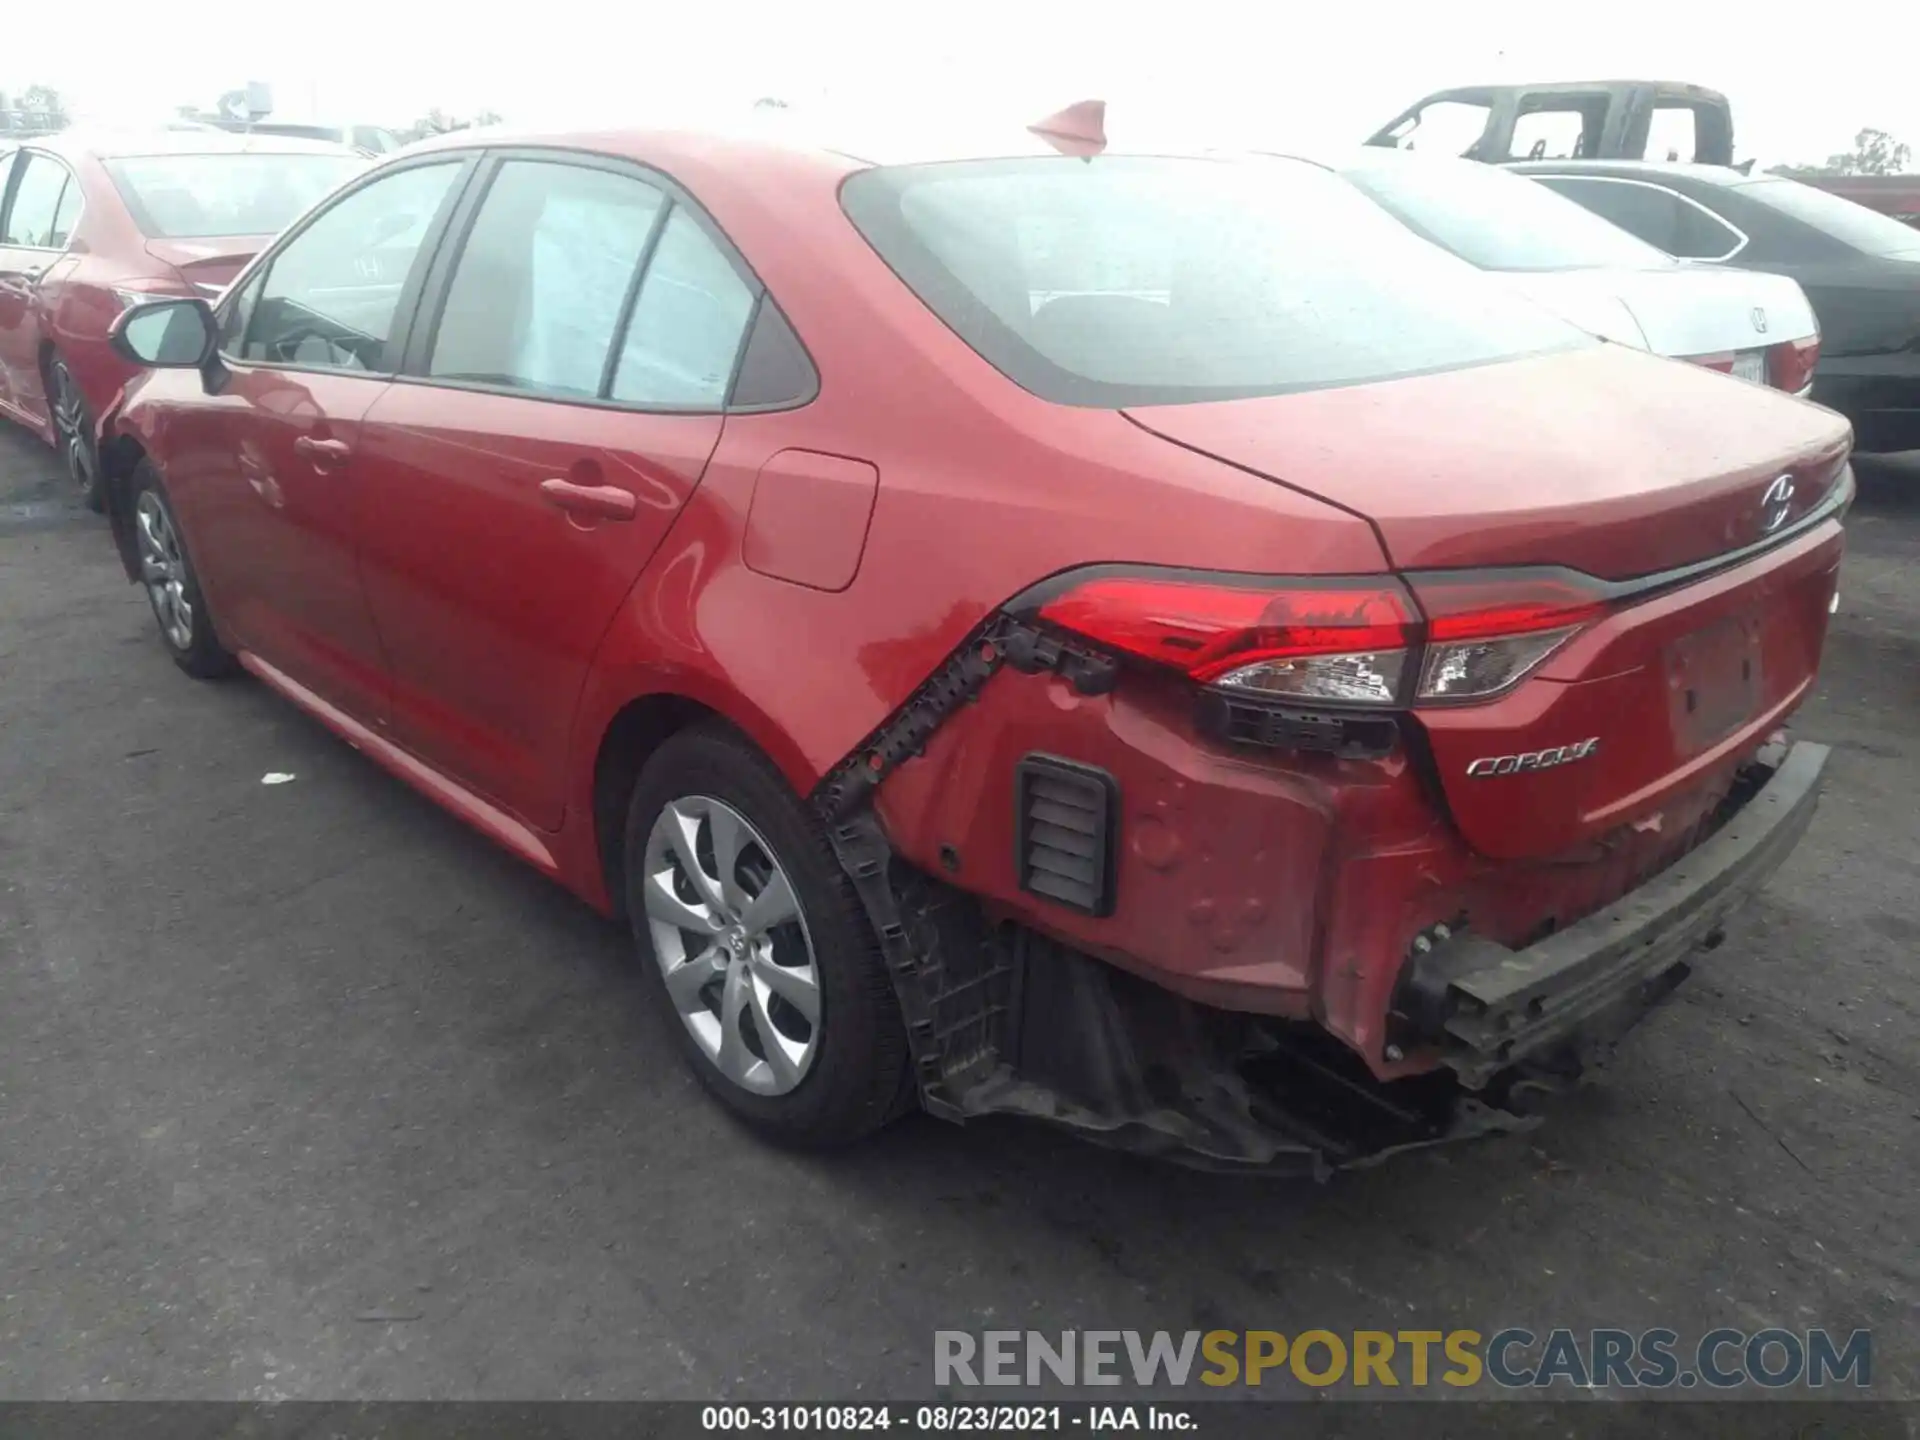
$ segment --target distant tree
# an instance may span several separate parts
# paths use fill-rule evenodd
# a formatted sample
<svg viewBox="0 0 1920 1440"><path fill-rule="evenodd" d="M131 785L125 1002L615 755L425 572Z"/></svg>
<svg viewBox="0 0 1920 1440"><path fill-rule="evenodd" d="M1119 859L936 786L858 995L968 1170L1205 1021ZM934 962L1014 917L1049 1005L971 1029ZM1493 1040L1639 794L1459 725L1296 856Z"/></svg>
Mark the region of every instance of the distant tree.
<svg viewBox="0 0 1920 1440"><path fill-rule="evenodd" d="M500 113L491 109L483 109L475 115L470 123L476 127L501 124L504 118Z"/></svg>
<svg viewBox="0 0 1920 1440"><path fill-rule="evenodd" d="M28 87L16 97L16 107L34 122L53 129L64 128L70 121L63 97L52 87L37 84Z"/></svg>
<svg viewBox="0 0 1920 1440"><path fill-rule="evenodd" d="M482 125L500 124L504 118L492 109L483 109L470 119L458 119L436 105L427 114L399 133L403 141L412 141Z"/></svg>
<svg viewBox="0 0 1920 1440"><path fill-rule="evenodd" d="M1852 151L1832 155L1819 164L1775 166L1773 174L1813 176L1894 175L1905 173L1911 154L1910 146L1895 140L1888 132L1872 128L1863 128L1856 134Z"/></svg>

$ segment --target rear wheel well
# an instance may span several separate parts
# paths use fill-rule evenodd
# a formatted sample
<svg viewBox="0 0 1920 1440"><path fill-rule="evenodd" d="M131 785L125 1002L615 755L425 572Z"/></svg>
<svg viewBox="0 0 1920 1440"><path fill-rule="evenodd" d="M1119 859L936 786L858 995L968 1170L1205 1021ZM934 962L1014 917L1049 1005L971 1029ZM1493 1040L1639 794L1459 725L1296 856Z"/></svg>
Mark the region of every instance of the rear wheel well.
<svg viewBox="0 0 1920 1440"><path fill-rule="evenodd" d="M719 713L696 701L674 694L653 694L632 701L615 716L601 740L595 762L593 790L593 820L603 879L615 915L626 915L624 850L627 808L639 772L651 754L673 734L697 724L725 720Z"/></svg>

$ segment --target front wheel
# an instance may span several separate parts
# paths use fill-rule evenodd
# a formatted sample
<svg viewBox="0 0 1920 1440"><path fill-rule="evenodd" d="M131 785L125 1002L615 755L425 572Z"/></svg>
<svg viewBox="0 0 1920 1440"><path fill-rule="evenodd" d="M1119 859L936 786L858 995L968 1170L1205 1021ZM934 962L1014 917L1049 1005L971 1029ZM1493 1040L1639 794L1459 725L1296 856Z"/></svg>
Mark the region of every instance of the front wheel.
<svg viewBox="0 0 1920 1440"><path fill-rule="evenodd" d="M55 356L49 367L50 393L56 441L75 491L86 506L96 512L104 510L104 492L101 484L99 459L93 436L91 412L79 387L65 361Z"/></svg>
<svg viewBox="0 0 1920 1440"><path fill-rule="evenodd" d="M715 727L684 731L665 741L644 766L632 796L626 830L626 891L634 932L673 1034L700 1083L735 1115L774 1140L817 1148L848 1143L876 1129L911 1104L905 1030L872 930L818 823L763 754L731 732Z"/></svg>
<svg viewBox="0 0 1920 1440"><path fill-rule="evenodd" d="M238 664L218 639L178 524L158 473L150 461L142 461L133 476L132 509L141 583L145 589L163 641L176 664L195 678L213 679L234 673Z"/></svg>

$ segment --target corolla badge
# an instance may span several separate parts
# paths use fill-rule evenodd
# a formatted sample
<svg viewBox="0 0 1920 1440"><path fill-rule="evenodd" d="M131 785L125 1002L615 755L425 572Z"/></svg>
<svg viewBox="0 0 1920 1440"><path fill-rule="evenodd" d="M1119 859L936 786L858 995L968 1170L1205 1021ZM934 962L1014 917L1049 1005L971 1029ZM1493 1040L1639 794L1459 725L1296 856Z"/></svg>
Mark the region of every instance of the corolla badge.
<svg viewBox="0 0 1920 1440"><path fill-rule="evenodd" d="M1778 530L1787 520L1791 512L1796 483L1790 474L1783 474L1770 483L1762 497L1760 523L1762 534L1770 534Z"/></svg>
<svg viewBox="0 0 1920 1440"><path fill-rule="evenodd" d="M1764 334L1768 329L1768 324L1766 312L1763 307L1754 307L1751 311L1751 319L1756 332Z"/></svg>
<svg viewBox="0 0 1920 1440"><path fill-rule="evenodd" d="M1597 752L1599 741L1598 736L1560 746L1531 752L1480 758L1471 761L1466 768L1467 777L1482 778L1532 772L1563 765L1588 758Z"/></svg>

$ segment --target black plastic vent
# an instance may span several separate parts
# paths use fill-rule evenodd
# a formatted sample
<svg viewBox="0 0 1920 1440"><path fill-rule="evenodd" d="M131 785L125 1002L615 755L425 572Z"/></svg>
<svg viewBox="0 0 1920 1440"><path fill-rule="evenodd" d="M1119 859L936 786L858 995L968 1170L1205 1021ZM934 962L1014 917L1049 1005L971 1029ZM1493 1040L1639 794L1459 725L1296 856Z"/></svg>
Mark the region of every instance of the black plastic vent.
<svg viewBox="0 0 1920 1440"><path fill-rule="evenodd" d="M1391 753L1399 732L1393 717L1338 711L1312 711L1294 707L1282 707L1229 697L1211 690L1201 696L1198 717L1202 730L1239 744L1328 753L1347 758L1373 758Z"/></svg>
<svg viewBox="0 0 1920 1440"><path fill-rule="evenodd" d="M1118 788L1112 776L1102 769L1036 753L1023 758L1016 767L1016 864L1021 888L1096 917L1111 914L1114 902L1114 835Z"/></svg>

